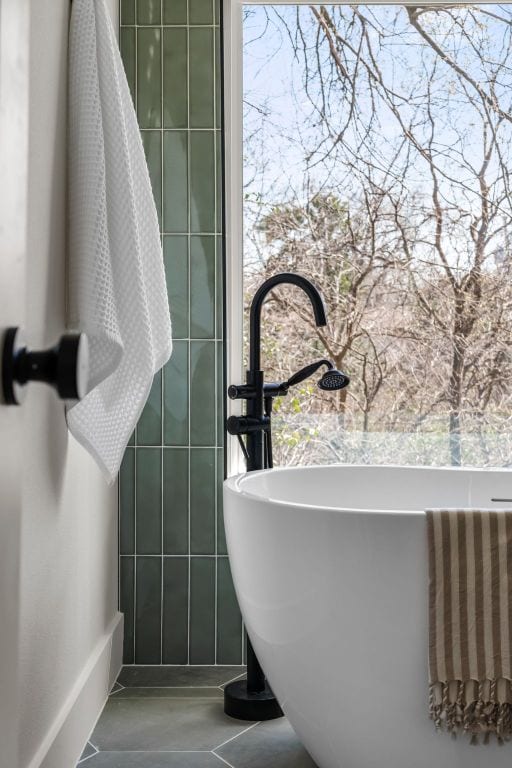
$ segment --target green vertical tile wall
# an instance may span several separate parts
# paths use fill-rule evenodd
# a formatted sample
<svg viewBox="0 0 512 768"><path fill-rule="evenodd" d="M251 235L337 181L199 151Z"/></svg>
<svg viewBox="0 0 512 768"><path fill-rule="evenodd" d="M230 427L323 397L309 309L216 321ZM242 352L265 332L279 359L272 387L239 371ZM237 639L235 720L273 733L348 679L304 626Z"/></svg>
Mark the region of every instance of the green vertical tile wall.
<svg viewBox="0 0 512 768"><path fill-rule="evenodd" d="M222 481L224 476L222 207L220 48L220 0L120 0L121 51L141 130L160 225L173 328L174 348L171 360L157 376L123 462L120 479L120 606L125 615L125 664L239 664L242 659L242 625L227 559L222 510Z"/></svg>

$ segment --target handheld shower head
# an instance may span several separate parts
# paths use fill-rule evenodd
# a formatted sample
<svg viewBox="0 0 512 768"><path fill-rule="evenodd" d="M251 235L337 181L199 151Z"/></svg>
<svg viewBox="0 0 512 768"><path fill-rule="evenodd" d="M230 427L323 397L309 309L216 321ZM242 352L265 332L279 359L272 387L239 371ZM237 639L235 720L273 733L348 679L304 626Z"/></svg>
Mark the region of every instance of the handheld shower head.
<svg viewBox="0 0 512 768"><path fill-rule="evenodd" d="M320 389L327 391L332 391L345 388L350 382L350 378L345 374L337 369L331 368L325 372L317 384Z"/></svg>
<svg viewBox="0 0 512 768"><path fill-rule="evenodd" d="M344 388L350 383L350 378L345 374L337 370L329 360L323 359L310 364L293 375L285 382L280 385L285 392L287 391L290 386L294 386L308 378L318 370L324 364L328 369L317 383L319 388L326 391L332 391Z"/></svg>

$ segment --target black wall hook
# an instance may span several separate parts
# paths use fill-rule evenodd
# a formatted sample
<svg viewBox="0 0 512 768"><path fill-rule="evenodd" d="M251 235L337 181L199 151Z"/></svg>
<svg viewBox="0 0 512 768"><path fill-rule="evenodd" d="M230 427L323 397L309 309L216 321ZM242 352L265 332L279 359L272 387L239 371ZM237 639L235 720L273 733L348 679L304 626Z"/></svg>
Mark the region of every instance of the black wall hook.
<svg viewBox="0 0 512 768"><path fill-rule="evenodd" d="M20 328L7 328L4 338L2 361L2 382L4 402L9 405L20 405L23 401L26 390L25 385L31 381L44 382L55 388L59 397L66 400L80 400L86 393L88 370L88 344L86 334L64 334L53 348L41 351L28 351Z"/></svg>

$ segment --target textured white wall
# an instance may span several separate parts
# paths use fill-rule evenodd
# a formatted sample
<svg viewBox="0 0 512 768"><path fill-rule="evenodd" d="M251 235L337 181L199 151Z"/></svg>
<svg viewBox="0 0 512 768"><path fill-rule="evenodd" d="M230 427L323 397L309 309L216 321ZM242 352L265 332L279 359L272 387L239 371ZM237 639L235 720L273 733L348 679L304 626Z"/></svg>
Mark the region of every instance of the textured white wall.
<svg viewBox="0 0 512 768"><path fill-rule="evenodd" d="M21 568L20 768L47 765L52 768L72 768L68 758L77 747L74 743L59 745L58 757L44 757L87 675L87 668L92 664L117 614L117 489L108 487L91 459L67 432L63 405L47 387L31 385L24 407L24 445ZM66 119L67 49L70 0L30 0L30 85L26 333L31 346L42 348L54 342L65 329L66 155ZM63 740L77 738L76 732Z"/></svg>

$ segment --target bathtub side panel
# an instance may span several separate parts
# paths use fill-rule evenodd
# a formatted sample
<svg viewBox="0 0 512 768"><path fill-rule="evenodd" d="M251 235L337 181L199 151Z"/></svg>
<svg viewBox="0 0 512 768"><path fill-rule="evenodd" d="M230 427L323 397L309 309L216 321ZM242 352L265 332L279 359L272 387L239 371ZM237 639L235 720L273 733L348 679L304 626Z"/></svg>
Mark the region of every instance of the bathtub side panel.
<svg viewBox="0 0 512 768"><path fill-rule="evenodd" d="M238 597L253 646L287 716L320 768L477 768L482 766L482 754L463 739L454 741L446 735L437 735L428 716L428 642L426 516L377 513L346 513L273 504L246 498L227 488L225 494L225 515L228 547ZM491 744L486 749L486 762L494 768L510 766L510 751Z"/></svg>

